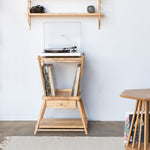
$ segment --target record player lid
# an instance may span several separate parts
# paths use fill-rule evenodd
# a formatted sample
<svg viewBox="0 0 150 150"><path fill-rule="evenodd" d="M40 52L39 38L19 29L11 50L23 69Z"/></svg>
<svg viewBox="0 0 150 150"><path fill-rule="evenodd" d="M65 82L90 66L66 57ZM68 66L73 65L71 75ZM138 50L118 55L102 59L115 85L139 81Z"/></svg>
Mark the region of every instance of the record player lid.
<svg viewBox="0 0 150 150"><path fill-rule="evenodd" d="M57 48L57 52L58 51L62 50L59 48L71 47L75 45L77 46L80 51L81 47L81 31L80 33L81 27L81 23L77 22L47 22L49 23L44 23L44 49L47 50L56 51Z"/></svg>

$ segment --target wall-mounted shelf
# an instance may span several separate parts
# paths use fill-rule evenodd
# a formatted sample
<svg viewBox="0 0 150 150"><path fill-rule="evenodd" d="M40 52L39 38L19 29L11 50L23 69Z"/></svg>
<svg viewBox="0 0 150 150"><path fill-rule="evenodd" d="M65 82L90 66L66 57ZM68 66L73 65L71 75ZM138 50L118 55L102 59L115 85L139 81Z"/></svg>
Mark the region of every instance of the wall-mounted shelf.
<svg viewBox="0 0 150 150"><path fill-rule="evenodd" d="M31 28L31 17L35 17L33 16L40 17L44 17L57 16L61 17L62 16L69 16L76 17L78 16L83 17L87 16L88 17L96 17L94 16L98 17L98 29L100 29L100 22L101 16L105 15L102 13L101 12L101 0L98 0L98 13L30 13L31 4L31 0L27 0L27 13L24 15L28 15L27 16L29 27L30 30Z"/></svg>
<svg viewBox="0 0 150 150"><path fill-rule="evenodd" d="M30 13L25 15L36 16L99 16L99 14L97 13ZM100 13L101 16L103 16L103 13Z"/></svg>

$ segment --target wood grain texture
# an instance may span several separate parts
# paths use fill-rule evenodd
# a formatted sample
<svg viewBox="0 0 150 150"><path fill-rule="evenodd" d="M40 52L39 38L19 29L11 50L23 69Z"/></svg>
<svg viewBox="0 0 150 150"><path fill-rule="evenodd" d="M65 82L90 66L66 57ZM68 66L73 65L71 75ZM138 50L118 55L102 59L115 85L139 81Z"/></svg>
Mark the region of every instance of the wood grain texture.
<svg viewBox="0 0 150 150"><path fill-rule="evenodd" d="M25 15L36 16L99 16L99 14L100 13L32 13L26 14L25 12ZM101 13L100 14L102 16L105 14Z"/></svg>
<svg viewBox="0 0 150 150"><path fill-rule="evenodd" d="M125 148L127 150L139 150L138 147L138 143L135 143L135 147L133 149L132 147L132 143L130 143L128 147L126 145ZM141 147L140 150L144 150L144 143L141 143ZM146 150L150 150L150 143L148 143L147 148Z"/></svg>
<svg viewBox="0 0 150 150"><path fill-rule="evenodd" d="M41 59L39 55L38 58L38 59L40 71L42 82L44 92L44 96L46 96L46 92L44 78L42 68Z"/></svg>
<svg viewBox="0 0 150 150"><path fill-rule="evenodd" d="M34 134L36 134L38 130L41 119L43 119L43 117L45 112L46 106L46 102L44 101L41 108L39 118L36 124Z"/></svg>
<svg viewBox="0 0 150 150"><path fill-rule="evenodd" d="M81 66L80 75L78 87L78 95L79 95L81 83L82 74L84 62L85 58L85 54L83 53L81 62Z"/></svg>
<svg viewBox="0 0 150 150"><path fill-rule="evenodd" d="M126 146L128 146L130 141L132 130L134 125L135 115L136 117L136 112L138 107L139 101L137 101L135 107L133 115L131 124L130 128L127 142Z"/></svg>
<svg viewBox="0 0 150 150"><path fill-rule="evenodd" d="M55 101L57 100L48 100L50 101L46 101L47 107L48 108L65 108L63 109L70 108L76 108L76 101L71 101L67 100L69 101L64 100L66 101L59 100Z"/></svg>
<svg viewBox="0 0 150 150"><path fill-rule="evenodd" d="M67 90L69 89L66 89L66 92L64 88L63 90L59 89L61 90L55 90L55 96L43 96L42 99L45 100L71 100L69 101L76 100L74 101L80 100L80 96L71 96L72 90L68 91Z"/></svg>
<svg viewBox="0 0 150 150"><path fill-rule="evenodd" d="M31 19L30 12L31 4L31 0L27 0L27 17L29 28L30 31L31 29Z"/></svg>
<svg viewBox="0 0 150 150"><path fill-rule="evenodd" d="M138 124L140 111L141 105L142 102L140 100L139 103L137 114L135 125L134 136L133 137L132 148L134 148L135 142L137 131Z"/></svg>
<svg viewBox="0 0 150 150"><path fill-rule="evenodd" d="M65 128L67 129L38 129L38 131L47 131L45 132L49 131L53 132L52 131L54 132L59 131L65 132L64 131L66 132L67 131L71 132L74 131L84 131L84 129L69 129Z"/></svg>
<svg viewBox="0 0 150 150"><path fill-rule="evenodd" d="M40 123L39 129L40 128L56 128L54 129L59 128L84 128L83 124L82 123L81 119L42 119ZM84 124L87 125L87 124L88 123Z"/></svg>
<svg viewBox="0 0 150 150"><path fill-rule="evenodd" d="M149 110L148 109L148 104L149 103L145 102L145 116L144 129L144 150L147 150L148 142L148 135L149 137L147 130L149 128L148 125L149 118L148 117Z"/></svg>
<svg viewBox="0 0 150 150"><path fill-rule="evenodd" d="M83 103L82 99L80 99L82 109L84 117L86 121L88 120L86 114Z"/></svg>
<svg viewBox="0 0 150 150"><path fill-rule="evenodd" d="M81 101L77 101L78 108L80 113L81 119L85 132L86 136L88 134L87 130L86 121L84 118L81 104Z"/></svg>
<svg viewBox="0 0 150 150"><path fill-rule="evenodd" d="M148 126L147 131L147 143L149 143L149 101L147 101L147 128Z"/></svg>
<svg viewBox="0 0 150 150"><path fill-rule="evenodd" d="M136 99L146 101L150 101L150 89L134 89L130 90L126 90L122 92L120 96L126 98L132 99Z"/></svg>
<svg viewBox="0 0 150 150"><path fill-rule="evenodd" d="M142 131L143 117L143 113L144 105L144 101L142 101L141 109L141 113L140 124L139 137L138 142L139 140L138 145L138 150L140 150L141 146L141 137Z"/></svg>
<svg viewBox="0 0 150 150"><path fill-rule="evenodd" d="M45 58L47 57L41 57L41 61L43 61L47 63L49 62L50 63L81 63L82 61L82 57L73 57L75 58L71 57L51 57Z"/></svg>
<svg viewBox="0 0 150 150"><path fill-rule="evenodd" d="M101 0L98 0L98 29L100 29L100 25L101 13L100 14L101 10Z"/></svg>

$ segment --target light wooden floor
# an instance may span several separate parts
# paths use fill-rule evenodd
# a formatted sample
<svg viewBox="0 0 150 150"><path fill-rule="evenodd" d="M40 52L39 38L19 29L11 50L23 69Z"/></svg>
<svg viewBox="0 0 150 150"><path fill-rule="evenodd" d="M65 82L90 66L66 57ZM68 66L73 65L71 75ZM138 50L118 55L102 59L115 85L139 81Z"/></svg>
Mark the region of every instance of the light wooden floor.
<svg viewBox="0 0 150 150"><path fill-rule="evenodd" d="M34 130L34 129L36 122L32 121L0 121L0 142L2 142L4 137L7 136L85 136L84 132L40 132L36 135L33 134ZM90 121L89 123L88 134L89 132L88 136L109 137L122 137L124 133L124 122L118 122L94 121Z"/></svg>

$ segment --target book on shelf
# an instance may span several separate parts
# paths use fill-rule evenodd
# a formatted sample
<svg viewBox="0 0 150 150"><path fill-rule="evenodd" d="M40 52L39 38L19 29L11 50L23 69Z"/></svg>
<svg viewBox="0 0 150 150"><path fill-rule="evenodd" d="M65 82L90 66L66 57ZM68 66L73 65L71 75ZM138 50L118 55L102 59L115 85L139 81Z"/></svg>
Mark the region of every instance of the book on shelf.
<svg viewBox="0 0 150 150"><path fill-rule="evenodd" d="M78 96L78 92L79 82L81 67L81 64L78 64L76 70L76 72L73 85L72 90L72 94L70 95L74 96Z"/></svg>
<svg viewBox="0 0 150 150"><path fill-rule="evenodd" d="M134 113L131 113L127 112L126 115L125 125L124 138L124 143L126 143L128 139L129 132L132 120L133 114ZM141 114L139 114L138 124L137 127L137 131L135 139L136 144L137 143L139 139L139 135L140 125ZM144 124L145 114L143 114L142 128L141 137L141 141L143 144L144 140ZM133 130L131 134L130 143L134 142L133 141L134 132L135 128L135 122L137 115L138 114L136 114L134 122ZM150 122L150 114L149 116L149 124ZM149 137L150 135L150 128L149 130ZM150 143L150 138L149 141Z"/></svg>
<svg viewBox="0 0 150 150"><path fill-rule="evenodd" d="M44 79L45 84L46 96L55 96L55 93L56 81L54 73L54 65L52 64L44 64L42 67Z"/></svg>

